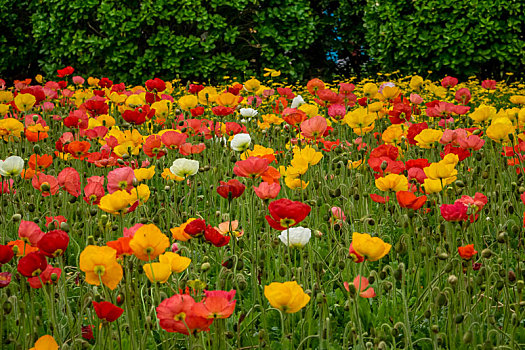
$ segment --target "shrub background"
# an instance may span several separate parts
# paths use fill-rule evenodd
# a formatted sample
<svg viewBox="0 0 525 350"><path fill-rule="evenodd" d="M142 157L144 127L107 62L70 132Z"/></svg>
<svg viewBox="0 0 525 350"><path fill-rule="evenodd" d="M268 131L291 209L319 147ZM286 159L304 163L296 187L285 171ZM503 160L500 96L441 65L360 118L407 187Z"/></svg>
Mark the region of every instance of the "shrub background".
<svg viewBox="0 0 525 350"><path fill-rule="evenodd" d="M54 76L57 69L71 64L82 75L106 76L118 81L141 83L155 76L167 79L178 77L191 80L216 80L227 74L243 76L259 75L264 67L283 70L292 79L307 79L314 76L332 78L336 75L364 75L379 71L400 70L405 73L432 71L438 75L451 74L461 77L477 74L497 78L507 71L521 72L525 65L525 3L520 0L436 1L368 0L156 0L149 1L81 0L52 0L28 1L0 0L0 76L5 79L23 78L40 73Z"/></svg>

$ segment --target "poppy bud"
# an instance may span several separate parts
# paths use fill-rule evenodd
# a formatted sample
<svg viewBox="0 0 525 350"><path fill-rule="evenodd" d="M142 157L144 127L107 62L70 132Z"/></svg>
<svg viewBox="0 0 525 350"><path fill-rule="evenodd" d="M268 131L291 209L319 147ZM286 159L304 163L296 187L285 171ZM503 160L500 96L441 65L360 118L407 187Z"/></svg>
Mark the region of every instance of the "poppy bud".
<svg viewBox="0 0 525 350"><path fill-rule="evenodd" d="M521 292L524 288L525 286L525 282L523 280L519 280L516 284L518 290L521 294Z"/></svg>
<svg viewBox="0 0 525 350"><path fill-rule="evenodd" d="M472 331L468 330L463 336L463 341L465 344L469 344L471 343L473 338L473 334Z"/></svg>
<svg viewBox="0 0 525 350"><path fill-rule="evenodd" d="M446 295L443 293L439 293L437 297L435 303L436 301L437 306L441 307L446 305L448 302Z"/></svg>
<svg viewBox="0 0 525 350"><path fill-rule="evenodd" d="M482 250L481 255L483 258L488 259L492 256L492 251L488 248Z"/></svg>
<svg viewBox="0 0 525 350"><path fill-rule="evenodd" d="M497 237L497 241L500 243L505 243L507 239L507 235L508 236L506 232L503 232L499 233Z"/></svg>
<svg viewBox="0 0 525 350"><path fill-rule="evenodd" d="M15 222L15 223L20 221L22 217L21 216L21 215L17 213L18 214L14 214L12 217L12 221Z"/></svg>
<svg viewBox="0 0 525 350"><path fill-rule="evenodd" d="M489 175L489 172L487 171L483 171L482 174L481 173L483 179L488 179Z"/></svg>
<svg viewBox="0 0 525 350"><path fill-rule="evenodd" d="M3 305L3 310L5 315L9 315L13 309L12 304L9 300L6 300Z"/></svg>
<svg viewBox="0 0 525 350"><path fill-rule="evenodd" d="M458 279L455 275L450 275L448 278L448 283L452 285L453 286L457 285Z"/></svg>
<svg viewBox="0 0 525 350"><path fill-rule="evenodd" d="M424 312L424 316L426 319L430 319L430 318L432 314L430 309L428 309Z"/></svg>
<svg viewBox="0 0 525 350"><path fill-rule="evenodd" d="M508 274L508 279L510 282L514 282L516 279L516 273L515 275L514 271L509 271Z"/></svg>
<svg viewBox="0 0 525 350"><path fill-rule="evenodd" d="M504 285L504 284L503 280L499 280L495 283L497 284L495 285L497 290L500 291L503 289Z"/></svg>
<svg viewBox="0 0 525 350"><path fill-rule="evenodd" d="M87 237L87 244L89 245L93 245L95 244L95 240L93 236L91 235Z"/></svg>
<svg viewBox="0 0 525 350"><path fill-rule="evenodd" d="M393 287L393 284L391 282L385 281L382 285L383 289L385 292L389 292Z"/></svg>
<svg viewBox="0 0 525 350"><path fill-rule="evenodd" d="M207 272L211 267L210 263L206 262L201 265L200 270L202 272Z"/></svg>
<svg viewBox="0 0 525 350"><path fill-rule="evenodd" d="M439 326L434 324L434 325L431 326L431 330L432 332L437 334L439 331Z"/></svg>

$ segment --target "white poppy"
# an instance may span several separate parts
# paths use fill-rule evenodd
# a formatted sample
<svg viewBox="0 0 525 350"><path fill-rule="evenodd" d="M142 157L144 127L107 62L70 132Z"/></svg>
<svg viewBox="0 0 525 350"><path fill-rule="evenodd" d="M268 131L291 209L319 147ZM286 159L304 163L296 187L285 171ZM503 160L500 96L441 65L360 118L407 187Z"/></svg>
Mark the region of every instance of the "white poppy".
<svg viewBox="0 0 525 350"><path fill-rule="evenodd" d="M183 158L180 158L175 160L169 170L176 176L185 178L188 176L193 176L198 172L199 168L199 162L195 160L191 160Z"/></svg>
<svg viewBox="0 0 525 350"><path fill-rule="evenodd" d="M255 117L258 113L258 111L254 109L250 108L241 108L240 110L240 114L244 117Z"/></svg>
<svg viewBox="0 0 525 350"><path fill-rule="evenodd" d="M230 144L232 149L236 151L243 152L248 149L251 144L251 138L249 134L241 133L234 135L234 136Z"/></svg>
<svg viewBox="0 0 525 350"><path fill-rule="evenodd" d="M302 247L308 243L311 237L311 230L307 228L301 227L293 227L281 232L279 239L285 244L290 247Z"/></svg>
<svg viewBox="0 0 525 350"><path fill-rule="evenodd" d="M305 104L306 103L302 97L301 95L297 95L297 96L293 98L291 105L291 108L297 108L303 104Z"/></svg>
<svg viewBox="0 0 525 350"><path fill-rule="evenodd" d="M0 175L5 177L9 177L16 176L20 174L24 168L24 161L21 157L17 156L11 156L7 158L4 161L0 160Z"/></svg>

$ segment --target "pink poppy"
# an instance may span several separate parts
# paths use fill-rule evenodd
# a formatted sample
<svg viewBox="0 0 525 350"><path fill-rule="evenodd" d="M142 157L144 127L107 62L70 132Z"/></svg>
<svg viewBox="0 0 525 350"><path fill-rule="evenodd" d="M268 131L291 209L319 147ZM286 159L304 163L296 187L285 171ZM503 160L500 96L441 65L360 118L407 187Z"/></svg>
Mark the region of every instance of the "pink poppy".
<svg viewBox="0 0 525 350"><path fill-rule="evenodd" d="M133 169L130 167L123 167L110 171L107 176L108 181L107 188L109 193L115 192L119 190L125 190L130 192L133 187L133 183L135 176Z"/></svg>
<svg viewBox="0 0 525 350"><path fill-rule="evenodd" d="M32 179L32 183L33 187L41 192L44 197L56 194L59 189L59 182L54 176L48 175L41 173L37 173Z"/></svg>
<svg viewBox="0 0 525 350"><path fill-rule="evenodd" d="M36 246L44 234L36 223L29 221L21 220L18 231L19 238L32 246Z"/></svg>
<svg viewBox="0 0 525 350"><path fill-rule="evenodd" d="M366 288L369 286L369 282L367 278L359 275L353 280L353 284L355 288L358 292L360 297L367 298L371 298L376 296L376 294L373 288ZM344 282L344 286L347 291L349 291L349 284L346 282Z"/></svg>
<svg viewBox="0 0 525 350"><path fill-rule="evenodd" d="M69 167L62 170L58 175L58 179L59 185L65 189L71 195L76 197L80 196L81 192L80 176L77 170L71 167Z"/></svg>
<svg viewBox="0 0 525 350"><path fill-rule="evenodd" d="M281 189L280 183L276 182L270 184L267 182L261 182L259 186L257 187L253 186L256 195L261 199L273 199L277 197Z"/></svg>
<svg viewBox="0 0 525 350"><path fill-rule="evenodd" d="M315 139L322 137L328 126L325 118L321 116L316 116L314 117L303 121L300 125L302 135L306 137L306 138Z"/></svg>

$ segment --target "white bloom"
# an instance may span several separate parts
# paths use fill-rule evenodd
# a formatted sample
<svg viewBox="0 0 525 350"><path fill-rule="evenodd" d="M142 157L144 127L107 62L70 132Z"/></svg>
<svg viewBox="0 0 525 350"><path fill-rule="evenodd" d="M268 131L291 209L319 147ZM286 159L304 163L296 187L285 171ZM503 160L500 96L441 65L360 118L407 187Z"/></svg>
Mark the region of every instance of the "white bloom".
<svg viewBox="0 0 525 350"><path fill-rule="evenodd" d="M188 176L193 176L198 172L199 168L199 162L195 160L183 159L185 158L179 158L174 161L172 166L170 167L170 171L176 176L185 178Z"/></svg>
<svg viewBox="0 0 525 350"><path fill-rule="evenodd" d="M231 141L230 145L233 150L242 152L248 149L251 143L251 138L249 134L241 133L240 134L236 134Z"/></svg>
<svg viewBox="0 0 525 350"><path fill-rule="evenodd" d="M250 108L241 108L240 110L240 114L244 117L255 117L258 113L258 111L254 109Z"/></svg>
<svg viewBox="0 0 525 350"><path fill-rule="evenodd" d="M0 160L0 175L6 177L16 176L20 174L24 168L24 161L21 157L15 156L11 156L7 158L4 161Z"/></svg>
<svg viewBox="0 0 525 350"><path fill-rule="evenodd" d="M302 247L308 243L311 237L311 230L307 228L301 227L293 227L289 229L289 233L287 230L280 232L279 239L285 244L290 247Z"/></svg>
<svg viewBox="0 0 525 350"><path fill-rule="evenodd" d="M291 108L297 108L303 104L305 104L306 103L302 97L301 95L297 95L292 101Z"/></svg>

